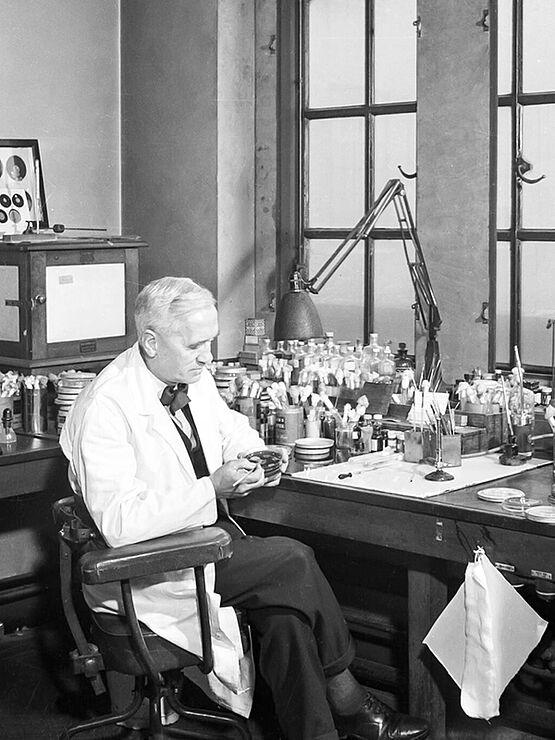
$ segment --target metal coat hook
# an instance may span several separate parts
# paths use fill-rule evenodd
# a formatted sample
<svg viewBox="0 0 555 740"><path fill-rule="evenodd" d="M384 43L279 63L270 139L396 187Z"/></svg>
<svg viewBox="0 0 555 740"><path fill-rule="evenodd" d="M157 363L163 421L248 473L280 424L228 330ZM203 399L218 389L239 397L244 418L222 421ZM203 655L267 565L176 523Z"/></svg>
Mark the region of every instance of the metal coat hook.
<svg viewBox="0 0 555 740"><path fill-rule="evenodd" d="M418 176L416 170L415 172L411 174L404 172L401 165L397 165L397 167L400 172L404 178L409 179L414 179Z"/></svg>
<svg viewBox="0 0 555 740"><path fill-rule="evenodd" d="M485 313L488 311L489 305L489 301L483 301L481 311L479 316L475 319L475 323L489 324L489 320Z"/></svg>
<svg viewBox="0 0 555 740"><path fill-rule="evenodd" d="M480 20L476 23L476 25L482 27L483 32L487 32L491 29L490 28L488 24L489 10L485 8L482 12L482 16Z"/></svg>
<svg viewBox="0 0 555 740"><path fill-rule="evenodd" d="M536 184L547 177L543 175L537 178L528 178L523 175L528 172L532 169L532 165L528 162L520 155L516 161L516 169L517 177L522 181L528 184Z"/></svg>
<svg viewBox="0 0 555 740"><path fill-rule="evenodd" d="M422 25L421 16L417 16L416 20L415 21L414 20L412 25L415 27L416 31L417 38L421 38L422 32Z"/></svg>

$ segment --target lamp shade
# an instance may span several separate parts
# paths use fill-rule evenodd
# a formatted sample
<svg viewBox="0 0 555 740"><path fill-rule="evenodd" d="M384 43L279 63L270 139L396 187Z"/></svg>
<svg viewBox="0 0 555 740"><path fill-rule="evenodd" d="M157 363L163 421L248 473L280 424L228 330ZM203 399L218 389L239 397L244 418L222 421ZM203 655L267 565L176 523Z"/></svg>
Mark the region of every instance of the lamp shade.
<svg viewBox="0 0 555 740"><path fill-rule="evenodd" d="M274 339L279 340L295 339L304 340L323 336L322 324L316 308L311 298L304 287L300 273L296 271L292 274L290 281L290 289L281 299L276 314L274 329Z"/></svg>

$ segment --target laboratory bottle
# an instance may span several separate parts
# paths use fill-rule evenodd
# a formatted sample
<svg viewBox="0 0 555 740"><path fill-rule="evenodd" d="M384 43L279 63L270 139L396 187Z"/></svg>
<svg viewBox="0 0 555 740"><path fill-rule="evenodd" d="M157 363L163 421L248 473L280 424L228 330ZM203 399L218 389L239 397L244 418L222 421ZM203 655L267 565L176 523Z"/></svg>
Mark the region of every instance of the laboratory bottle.
<svg viewBox="0 0 555 740"><path fill-rule="evenodd" d="M5 450L10 451L15 450L17 439L16 434L12 427L13 415L11 409L7 408L3 412L0 433L0 443Z"/></svg>
<svg viewBox="0 0 555 740"><path fill-rule="evenodd" d="M321 422L321 433L324 438L335 440L336 418L337 418L336 413L332 412L328 410L325 410Z"/></svg>
<svg viewBox="0 0 555 740"><path fill-rule="evenodd" d="M321 422L317 410L313 407L309 408L307 413L307 417L305 421L305 436L309 438L319 438L321 435Z"/></svg>
<svg viewBox="0 0 555 740"><path fill-rule="evenodd" d="M362 445L362 433L360 424L360 420L356 420L352 426L351 435L351 449L354 454L359 454L363 452Z"/></svg>
<svg viewBox="0 0 555 740"><path fill-rule="evenodd" d="M395 376L395 362L394 362L390 347L386 345L382 351L380 360L378 366L379 379L386 382L392 382Z"/></svg>
<svg viewBox="0 0 555 740"><path fill-rule="evenodd" d="M378 340L378 333L370 333L369 338L369 345L367 346L380 348L380 346Z"/></svg>
<svg viewBox="0 0 555 740"><path fill-rule="evenodd" d="M361 440L362 448L365 453L369 453L372 451L371 446L371 442L373 434L372 414L364 414L362 419L361 428Z"/></svg>
<svg viewBox="0 0 555 740"><path fill-rule="evenodd" d="M307 344L306 353L304 359L304 365L306 366L312 362L317 354L316 349L316 343L315 339L307 339Z"/></svg>
<svg viewBox="0 0 555 740"><path fill-rule="evenodd" d="M369 339L369 344L364 347L362 351L361 366L361 377L362 381L372 382L378 379L379 374L378 367L381 348L378 343L378 333L371 333Z"/></svg>
<svg viewBox="0 0 555 740"><path fill-rule="evenodd" d="M355 349L354 345L350 344L345 344L341 349L342 361L341 366L343 370L345 379L355 373L357 369L357 361L355 355Z"/></svg>
<svg viewBox="0 0 555 740"><path fill-rule="evenodd" d="M523 387L523 381L515 383L510 389L508 396L508 406L519 455L524 458L529 458L533 457L534 443L533 439L535 422L535 399L534 394L530 389Z"/></svg>
<svg viewBox="0 0 555 740"><path fill-rule="evenodd" d="M292 368L291 373L291 377L290 381L292 385L297 385L299 381L299 376L301 364L301 349L299 340L291 340L290 343L289 349L291 353L291 358L290 363Z"/></svg>
<svg viewBox="0 0 555 740"><path fill-rule="evenodd" d="M399 342L397 351L394 356L395 367L397 371L402 371L408 369L413 369L414 365L412 359L409 357L405 342Z"/></svg>
<svg viewBox="0 0 555 740"><path fill-rule="evenodd" d="M373 417L373 432L372 436L371 445L372 452L379 452L383 450L383 438L382 433L383 427L382 423L383 415L376 412Z"/></svg>
<svg viewBox="0 0 555 740"><path fill-rule="evenodd" d="M338 351L334 341L334 331L326 331L325 334L325 353L327 357L330 357L338 354Z"/></svg>

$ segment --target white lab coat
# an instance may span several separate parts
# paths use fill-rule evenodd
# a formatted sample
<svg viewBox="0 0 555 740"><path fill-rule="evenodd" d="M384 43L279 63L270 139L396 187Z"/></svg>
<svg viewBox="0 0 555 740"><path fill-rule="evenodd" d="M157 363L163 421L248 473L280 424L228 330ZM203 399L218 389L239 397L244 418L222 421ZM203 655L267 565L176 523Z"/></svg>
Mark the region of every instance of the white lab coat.
<svg viewBox="0 0 555 740"><path fill-rule="evenodd" d="M62 449L69 461L69 480L76 494L81 496L109 546L119 546L214 523L217 517L215 490L208 477L197 480L191 462L173 422L159 400L160 382L147 369L136 344L119 356L78 396L63 427L60 441ZM167 576L136 580L133 585L133 597L139 619L159 635L193 653L202 654L192 569L187 569ZM229 409L219 394L211 374L206 369L198 382L189 386L190 408L195 421L210 473L242 452L263 447L263 442L244 416ZM219 596L214 592L215 568L211 565L206 568L207 589L211 600L215 674L232 690L243 690L239 672L240 647L226 636L223 626L229 618L236 622L232 608L221 609ZM119 585L108 584L87 588L85 596L92 608L101 611L121 611Z"/></svg>

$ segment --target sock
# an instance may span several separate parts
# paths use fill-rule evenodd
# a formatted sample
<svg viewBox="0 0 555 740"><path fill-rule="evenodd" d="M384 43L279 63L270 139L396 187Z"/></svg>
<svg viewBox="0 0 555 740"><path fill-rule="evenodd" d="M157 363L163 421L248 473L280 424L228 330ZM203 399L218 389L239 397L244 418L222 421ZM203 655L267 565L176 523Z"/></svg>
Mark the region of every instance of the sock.
<svg viewBox="0 0 555 740"><path fill-rule="evenodd" d="M341 673L328 679L327 684L327 697L331 708L336 714L345 715L349 715L357 713L361 708L367 692L356 680L348 668Z"/></svg>

